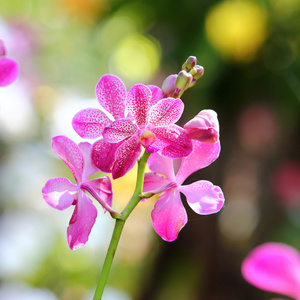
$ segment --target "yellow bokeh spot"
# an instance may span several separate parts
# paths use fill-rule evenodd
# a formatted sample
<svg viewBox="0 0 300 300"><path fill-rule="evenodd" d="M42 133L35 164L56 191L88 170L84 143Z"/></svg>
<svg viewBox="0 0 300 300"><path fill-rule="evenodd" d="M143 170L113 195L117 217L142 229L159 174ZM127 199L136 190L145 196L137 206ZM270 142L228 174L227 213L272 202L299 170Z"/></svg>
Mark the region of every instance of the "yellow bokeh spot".
<svg viewBox="0 0 300 300"><path fill-rule="evenodd" d="M122 78L126 78L132 81L145 81L151 78L157 70L159 66L160 61L161 51L159 44L153 39L151 39L139 34L133 34L125 37L121 40L116 49L112 55L112 60L113 68L119 73Z"/></svg>
<svg viewBox="0 0 300 300"><path fill-rule="evenodd" d="M268 32L267 25L267 16L264 10L257 4L253 2L243 1L224 1L214 6L207 16L205 24L207 37L210 42L221 54L224 58L240 62L248 62L253 60L257 52L265 40Z"/></svg>

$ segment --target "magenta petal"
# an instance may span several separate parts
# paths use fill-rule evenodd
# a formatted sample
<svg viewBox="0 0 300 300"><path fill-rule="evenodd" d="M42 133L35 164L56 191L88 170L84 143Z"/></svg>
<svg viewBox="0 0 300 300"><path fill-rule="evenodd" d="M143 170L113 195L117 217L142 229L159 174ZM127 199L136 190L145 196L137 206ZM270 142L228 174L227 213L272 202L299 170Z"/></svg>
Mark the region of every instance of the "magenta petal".
<svg viewBox="0 0 300 300"><path fill-rule="evenodd" d="M260 289L288 296L300 300L300 256L298 251L294 247L279 243L266 243L259 246L250 253L242 263L242 273L245 279L250 283Z"/></svg>
<svg viewBox="0 0 300 300"><path fill-rule="evenodd" d="M77 182L82 180L81 179L83 170L83 157L80 149L77 144L68 138L64 136L57 136L52 138L52 148L55 154L62 159L65 164L69 167L73 174Z"/></svg>
<svg viewBox="0 0 300 300"><path fill-rule="evenodd" d="M150 107L151 106L155 105L158 101L164 98L164 94L160 88L156 86L152 85L148 85L148 87L151 91L152 95L150 103Z"/></svg>
<svg viewBox="0 0 300 300"><path fill-rule="evenodd" d="M91 156L92 150L92 146L90 143L86 142L83 142L78 145L78 146L83 156L83 167L82 178L82 182L86 181L91 175L98 172L99 170L95 164L93 162Z"/></svg>
<svg viewBox="0 0 300 300"><path fill-rule="evenodd" d="M59 177L61 178L55 178L48 180L44 187L43 186L42 193L43 197L47 204L54 208L59 210L63 210L70 206L74 201L75 194L77 193L78 189L78 187L70 182L68 179Z"/></svg>
<svg viewBox="0 0 300 300"><path fill-rule="evenodd" d="M17 78L19 74L19 69L18 65L15 61L5 57L1 57L3 58L0 58L0 87L5 87L9 85L14 82Z"/></svg>
<svg viewBox="0 0 300 300"><path fill-rule="evenodd" d="M115 153L115 162L112 169L112 173L113 179L116 179L125 175L135 164L141 152L141 144L139 138L139 136L135 135L122 143L118 148Z"/></svg>
<svg viewBox="0 0 300 300"><path fill-rule="evenodd" d="M184 207L181 201L179 192L175 189L171 189L161 194L155 205L154 209L151 214L153 226L155 230L164 240L169 241L174 241L177 237L180 230L184 227L187 222L187 215Z"/></svg>
<svg viewBox="0 0 300 300"><path fill-rule="evenodd" d="M93 144L92 151L92 160L97 167L103 172L107 173L111 173L112 172L112 168L115 160L115 153L117 149L123 142L124 141L117 143L110 143L103 139L99 140Z"/></svg>
<svg viewBox="0 0 300 300"><path fill-rule="evenodd" d="M0 57L4 56L6 53L6 49L4 45L4 43L1 39L0 41Z"/></svg>
<svg viewBox="0 0 300 300"><path fill-rule="evenodd" d="M177 189L184 194L189 205L196 213L204 215L215 213L219 211L222 207L225 201L224 196L222 191L219 186L214 186L211 182L203 180L192 183L193 184L181 186Z"/></svg>
<svg viewBox="0 0 300 300"><path fill-rule="evenodd" d="M118 142L123 140L128 137L132 136L137 130L137 126L135 124L134 125L130 119L119 119L111 124L110 126L105 128L103 132L103 136L106 141L113 143Z"/></svg>
<svg viewBox="0 0 300 300"><path fill-rule="evenodd" d="M219 142L212 144L205 144L201 142L193 140L193 149L192 153L188 156L183 158L180 168L176 176L176 180L178 184L182 184L187 177L196 171L205 167L209 165L218 158L220 151L220 144Z"/></svg>
<svg viewBox="0 0 300 300"><path fill-rule="evenodd" d="M156 139L154 143L146 151L150 153L160 150L162 155L171 158L180 158L186 156L190 154L192 150L192 143L191 139L187 136L186 132L180 127L175 125L171 125L164 127L157 127L150 130L156 135Z"/></svg>
<svg viewBox="0 0 300 300"><path fill-rule="evenodd" d="M147 162L147 164L150 170L155 173L164 175L169 181L175 181L175 177L173 167L173 160L169 158L162 156L161 155L157 153L152 153L154 154L151 154Z"/></svg>
<svg viewBox="0 0 300 300"><path fill-rule="evenodd" d="M164 191L170 188L170 184L171 182L167 179L154 173L145 173L144 183L143 188L143 192L145 193L150 192L154 194L163 192Z"/></svg>
<svg viewBox="0 0 300 300"><path fill-rule="evenodd" d="M93 188L91 189L94 189L100 198L106 202L109 206L112 206L112 202L113 196L112 188L110 179L107 175L103 177L87 181L87 184Z"/></svg>
<svg viewBox="0 0 300 300"><path fill-rule="evenodd" d="M96 138L100 137L102 133L104 128L107 126L109 126L112 121L107 117L105 113L98 109L90 108L79 111L75 116L74 116L72 121L72 125L74 129L81 137L86 138Z"/></svg>
<svg viewBox="0 0 300 300"><path fill-rule="evenodd" d="M122 81L118 77L111 75L103 75L100 79L96 86L95 92L98 100L101 106L113 116L116 120L122 118L124 118L125 106L126 92L126 88Z"/></svg>
<svg viewBox="0 0 300 300"><path fill-rule="evenodd" d="M129 91L127 95L126 104L128 111L133 118L136 122L138 126L142 128L146 123L147 114L149 109L151 98L152 97L150 89L146 86L141 84L137 84L132 87Z"/></svg>
<svg viewBox="0 0 300 300"><path fill-rule="evenodd" d="M178 121L182 114L184 108L184 104L183 103L180 99L168 98L167 99L163 99L160 101L155 105L150 108L149 117L149 123L154 126L164 126L168 125L173 124Z"/></svg>
<svg viewBox="0 0 300 300"><path fill-rule="evenodd" d="M78 195L78 200L76 205L67 230L67 238L69 246L71 250L75 250L85 245L88 240L89 235L94 224L97 216L97 210L90 199L81 191Z"/></svg>

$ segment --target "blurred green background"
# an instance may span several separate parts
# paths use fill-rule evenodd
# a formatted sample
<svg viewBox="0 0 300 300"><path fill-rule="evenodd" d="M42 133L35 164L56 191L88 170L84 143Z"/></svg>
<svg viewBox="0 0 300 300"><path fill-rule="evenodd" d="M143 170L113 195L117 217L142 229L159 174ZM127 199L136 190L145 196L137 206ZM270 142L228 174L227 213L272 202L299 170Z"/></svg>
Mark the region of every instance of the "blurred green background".
<svg viewBox="0 0 300 300"><path fill-rule="evenodd" d="M219 214L208 216L199 216L186 207L190 220L174 243L163 242L152 229L150 214L154 204L153 199L139 205L126 224L103 300L225 300L270 299L273 295L259 290L245 282L240 273L242 259L257 245L267 241L283 242L300 249L300 0L217 1L213 0L154 0L150 1L112 0L2 0L0 7L0 37L7 45L7 56L18 61L21 69L20 77L14 84L0 91L0 299L83 300L91 299L98 279L114 223L100 208L98 217L87 244L81 249L72 252L67 246L66 231L72 210L54 211L42 199L41 190L48 178L65 176L72 179L70 172L51 151L51 138L55 135L66 135L77 142L82 141L71 128L72 116L82 108L98 106L93 90L101 75L109 72L122 78L128 89L135 83L154 84L160 86L168 75L179 71L182 64L189 55L194 55L205 69L204 77L182 96L186 108L180 122L181 126L204 108L217 110L220 123L222 152L219 159L207 168L192 175L187 181L206 179L222 187L227 204ZM135 169L126 176L113 183L116 209L122 209L134 190L135 173Z"/></svg>

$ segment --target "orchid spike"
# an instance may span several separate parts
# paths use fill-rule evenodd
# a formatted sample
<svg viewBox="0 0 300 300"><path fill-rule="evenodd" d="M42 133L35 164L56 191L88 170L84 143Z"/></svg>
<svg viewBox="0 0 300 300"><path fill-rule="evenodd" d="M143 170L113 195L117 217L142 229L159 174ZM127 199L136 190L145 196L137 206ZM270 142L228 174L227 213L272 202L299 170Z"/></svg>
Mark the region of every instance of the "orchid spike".
<svg viewBox="0 0 300 300"><path fill-rule="evenodd" d="M125 104L129 114L126 118L121 118L116 120L104 128L102 133L105 141L114 144L110 145L104 142L95 143L93 150L93 158L100 157L101 161L104 161L104 157L109 157L109 161L113 163L111 170L114 179L121 177L129 171L135 164L142 150L142 145L148 153L152 153L160 151L161 154L171 158L177 158L186 156L192 151L192 144L190 139L182 128L174 124L180 117L183 111L184 105L180 99L166 98L160 100L162 93L152 86L150 88L141 84L137 84L132 87L127 94ZM99 166L99 162L94 159L95 163ZM99 143L105 146L100 148ZM114 162L111 154L114 153ZM119 142L118 146L113 145Z"/></svg>
<svg viewBox="0 0 300 300"><path fill-rule="evenodd" d="M184 128L188 134L188 136L192 139L198 140L207 144L211 144L216 143L219 139L219 123L217 118L217 114L215 111L208 109L201 111L192 119L185 124Z"/></svg>
<svg viewBox="0 0 300 300"><path fill-rule="evenodd" d="M149 168L152 172L146 173L145 176L143 193L161 193L151 214L153 226L156 232L166 241L172 241L176 239L180 230L184 227L187 222L187 215L184 207L181 201L180 192L184 194L190 207L198 214L205 215L218 212L222 207L224 203L224 197L222 191L219 186L215 186L210 182L205 180L201 180L188 185L182 185L186 178L194 172L207 166L213 162L219 156L220 148L220 143L210 144L205 144L198 141L193 141L193 150L190 155L181 159L180 166L176 175L174 170L178 161L162 156L157 153L153 154L149 157L148 164Z"/></svg>
<svg viewBox="0 0 300 300"><path fill-rule="evenodd" d="M6 49L5 48L4 43L1 39L0 42L0 87L5 87L9 85L14 82L17 78L19 74L19 68L17 63L13 60L6 57L5 58L6 53Z"/></svg>
<svg viewBox="0 0 300 300"><path fill-rule="evenodd" d="M297 300L300 300L300 253L294 248L286 244L270 242L261 245L252 250L242 263L242 267L241 269L243 277L251 284L263 290L291 297Z"/></svg>
<svg viewBox="0 0 300 300"><path fill-rule="evenodd" d="M56 209L63 210L73 205L76 205L67 230L67 238L69 246L72 250L82 247L87 241L91 230L95 222L97 215L97 211L92 202L86 194L87 190L101 204L103 208L113 214L118 214L111 208L112 200L112 193L110 180L107 176L96 179L88 180L91 175L99 171L97 167L91 162L91 151L92 147L90 143L85 142L78 145L68 138L64 136L57 136L52 139L52 147L55 154L61 158L64 163L68 166L75 178L76 184L71 183L67 178L56 178L50 179L42 189L43 197L47 204Z"/></svg>

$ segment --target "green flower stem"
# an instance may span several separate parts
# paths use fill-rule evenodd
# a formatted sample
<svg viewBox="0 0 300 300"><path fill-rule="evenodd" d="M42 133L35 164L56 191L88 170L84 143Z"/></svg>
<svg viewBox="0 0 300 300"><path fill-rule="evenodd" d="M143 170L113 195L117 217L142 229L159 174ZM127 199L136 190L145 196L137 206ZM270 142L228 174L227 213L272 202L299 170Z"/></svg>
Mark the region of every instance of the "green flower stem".
<svg viewBox="0 0 300 300"><path fill-rule="evenodd" d="M134 192L129 202L121 214L124 219L117 219L115 225L114 229L108 250L105 259L102 269L100 277L94 296L93 300L101 300L107 280L112 264L115 254L121 235L125 222L133 210L137 205L142 198L143 185L144 179L145 170L147 161L150 155L150 153L145 152L141 158L138 162L138 166L136 187Z"/></svg>

